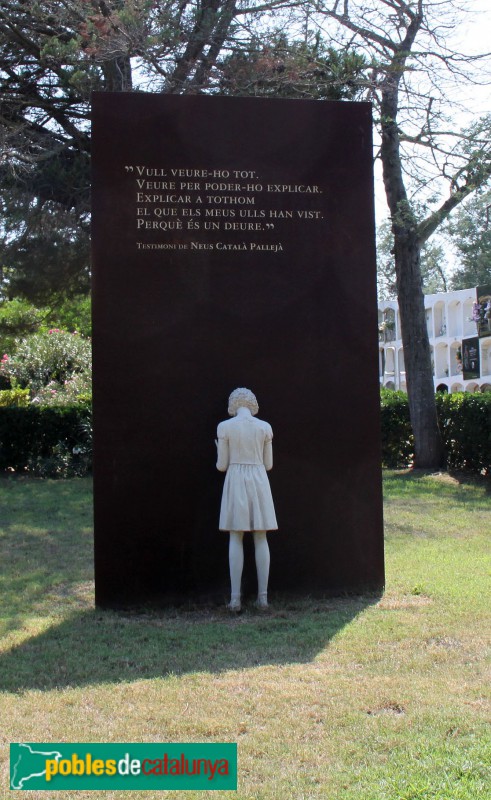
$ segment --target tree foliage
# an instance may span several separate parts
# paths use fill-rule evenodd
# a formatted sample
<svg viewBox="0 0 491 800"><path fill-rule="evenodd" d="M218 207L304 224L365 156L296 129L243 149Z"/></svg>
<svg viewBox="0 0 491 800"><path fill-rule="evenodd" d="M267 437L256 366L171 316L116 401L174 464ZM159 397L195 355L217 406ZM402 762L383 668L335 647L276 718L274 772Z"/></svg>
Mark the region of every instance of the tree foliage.
<svg viewBox="0 0 491 800"><path fill-rule="evenodd" d="M326 45L319 35L311 40L289 41L285 33L279 33L266 40L254 37L246 47L235 48L230 55L225 57L220 66L219 90L224 94L245 96L282 97L301 99L354 100L361 92L360 79L368 69L368 63L362 55L354 51L338 51Z"/></svg>
<svg viewBox="0 0 491 800"><path fill-rule="evenodd" d="M4 225L0 233L0 262L4 267L4 291L11 296L21 294L41 304L52 292L77 293L88 290L89 265L88 216L90 205L90 91L122 91L134 89L134 72L138 74L139 87L155 91L184 92L209 85L211 69L228 35L237 9L235 1L209 0L199 3L135 0L0 0L0 91L3 97L0 112L0 179Z"/></svg>
<svg viewBox="0 0 491 800"><path fill-rule="evenodd" d="M22 297L39 306L62 302L65 297L89 292L90 286L88 218L84 212L81 216L73 209L68 209L60 203L30 196L27 191L17 190L0 197L0 207L3 212L3 239L0 250L3 266L2 273L2 292L7 298Z"/></svg>
<svg viewBox="0 0 491 800"><path fill-rule="evenodd" d="M491 191L487 190L471 196L449 221L448 229L459 260L459 265L452 276L452 289L458 289L491 284Z"/></svg>
<svg viewBox="0 0 491 800"><path fill-rule="evenodd" d="M22 299L16 298L10 301L6 301L0 304L0 349L2 353L12 352L14 344L16 338L23 338L38 331L43 323L43 312Z"/></svg>
<svg viewBox="0 0 491 800"><path fill-rule="evenodd" d="M451 281L448 254L443 240L436 240L430 239L421 246L421 276L424 295L440 292L448 292ZM379 299L397 299L397 290L396 271L394 257L394 237L392 232L390 220L384 220L380 225L377 231L377 282Z"/></svg>

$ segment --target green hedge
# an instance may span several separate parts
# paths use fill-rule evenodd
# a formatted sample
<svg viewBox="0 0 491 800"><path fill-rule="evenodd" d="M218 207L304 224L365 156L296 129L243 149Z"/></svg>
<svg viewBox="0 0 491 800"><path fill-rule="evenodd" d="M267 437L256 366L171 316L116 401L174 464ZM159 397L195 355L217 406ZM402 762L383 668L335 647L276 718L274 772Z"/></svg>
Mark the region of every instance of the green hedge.
<svg viewBox="0 0 491 800"><path fill-rule="evenodd" d="M408 399L404 392L381 389L381 428L382 462L384 467L395 469L409 466L412 462L414 451L413 437L410 423Z"/></svg>
<svg viewBox="0 0 491 800"><path fill-rule="evenodd" d="M491 475L491 392L479 394L461 393L445 394L437 393L437 406L440 426L442 433L447 454L447 468L452 469L466 469L482 475Z"/></svg>
<svg viewBox="0 0 491 800"><path fill-rule="evenodd" d="M0 407L0 471L26 472L43 477L63 477L86 474L91 468L91 451L92 437L90 404L81 405L52 407L41 407L32 405L28 407Z"/></svg>
<svg viewBox="0 0 491 800"><path fill-rule="evenodd" d="M88 403L84 405L53 407L0 407L0 471L27 472L34 475L61 477L85 474L90 471L92 453L91 407ZM447 394L437 393L437 406L440 424L447 453L447 465L449 469L465 469L483 475L491 475L491 393L479 394ZM381 396L382 447L382 465L388 468L403 468L411 465L413 457L413 438L409 418L407 394L382 389Z"/></svg>
<svg viewBox="0 0 491 800"><path fill-rule="evenodd" d="M483 475L491 475L491 393L474 394L468 393L437 393L436 397L438 417L446 451L448 469L464 469ZM409 417L408 399L405 393L386 390L381 391L382 443L382 456L383 466L390 468L403 468L411 465L413 456L413 440Z"/></svg>

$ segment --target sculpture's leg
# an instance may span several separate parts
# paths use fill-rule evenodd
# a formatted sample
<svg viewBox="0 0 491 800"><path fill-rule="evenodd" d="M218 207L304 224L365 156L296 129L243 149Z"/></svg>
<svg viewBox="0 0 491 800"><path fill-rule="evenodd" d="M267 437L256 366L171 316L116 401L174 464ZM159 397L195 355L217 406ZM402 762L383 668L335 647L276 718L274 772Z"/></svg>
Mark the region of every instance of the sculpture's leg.
<svg viewBox="0 0 491 800"><path fill-rule="evenodd" d="M241 606L241 581L244 561L243 542L243 531L230 531L229 554L229 560L231 587L231 599L228 608L232 610L240 610Z"/></svg>
<svg viewBox="0 0 491 800"><path fill-rule="evenodd" d="M266 531L254 531L255 556L257 572L258 586L258 593L257 606L261 608L267 608L268 604L267 595L270 565L270 553L268 544Z"/></svg>

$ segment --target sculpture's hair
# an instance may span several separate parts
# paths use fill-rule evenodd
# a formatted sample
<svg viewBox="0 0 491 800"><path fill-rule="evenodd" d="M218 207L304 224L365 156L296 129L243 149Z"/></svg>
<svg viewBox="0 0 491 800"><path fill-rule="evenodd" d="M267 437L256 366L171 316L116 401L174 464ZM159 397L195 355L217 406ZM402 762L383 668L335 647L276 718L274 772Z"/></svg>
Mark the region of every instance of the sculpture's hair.
<svg viewBox="0 0 491 800"><path fill-rule="evenodd" d="M230 395L229 399L228 412L230 416L235 416L239 407L245 407L249 409L252 415L256 415L259 409L256 397L249 389L241 387L234 390Z"/></svg>

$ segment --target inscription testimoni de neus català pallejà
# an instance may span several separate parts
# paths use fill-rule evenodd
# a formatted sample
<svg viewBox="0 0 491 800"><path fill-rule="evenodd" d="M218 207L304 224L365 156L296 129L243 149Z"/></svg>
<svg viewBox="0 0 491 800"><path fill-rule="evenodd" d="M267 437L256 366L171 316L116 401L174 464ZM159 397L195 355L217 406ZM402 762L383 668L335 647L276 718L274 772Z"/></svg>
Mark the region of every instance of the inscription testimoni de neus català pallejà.
<svg viewBox="0 0 491 800"><path fill-rule="evenodd" d="M323 204L322 189L318 185L292 181L281 181L260 175L255 170L211 169L193 169L135 164L124 167L127 176L131 181L135 211L135 245L137 250L214 251L251 251L277 253L284 251L292 233L309 235L308 226L326 225Z"/></svg>

